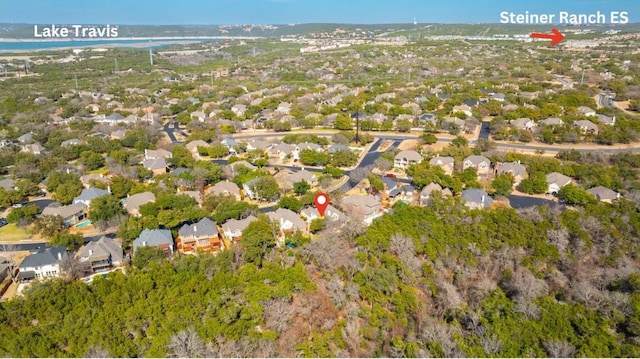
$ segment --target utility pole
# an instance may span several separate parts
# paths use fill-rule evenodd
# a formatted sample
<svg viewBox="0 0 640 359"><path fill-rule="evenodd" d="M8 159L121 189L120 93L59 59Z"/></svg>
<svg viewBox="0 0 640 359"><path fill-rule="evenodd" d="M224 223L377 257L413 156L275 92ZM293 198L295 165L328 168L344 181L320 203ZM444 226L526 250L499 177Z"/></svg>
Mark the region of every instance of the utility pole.
<svg viewBox="0 0 640 359"><path fill-rule="evenodd" d="M114 58L115 64L115 68L114 72L118 73L117 72L119 71L118 66L118 62L117 58Z"/></svg>
<svg viewBox="0 0 640 359"><path fill-rule="evenodd" d="M154 65L153 60L153 56L152 49L150 46L149 51L150 65L152 66Z"/></svg>
<svg viewBox="0 0 640 359"><path fill-rule="evenodd" d="M76 91L78 91L78 85L77 76L78 75L74 74L74 78L75 86Z"/></svg>
<svg viewBox="0 0 640 359"><path fill-rule="evenodd" d="M584 79L584 75L585 71L583 67L582 69L582 73L581 78L580 85L583 85Z"/></svg>

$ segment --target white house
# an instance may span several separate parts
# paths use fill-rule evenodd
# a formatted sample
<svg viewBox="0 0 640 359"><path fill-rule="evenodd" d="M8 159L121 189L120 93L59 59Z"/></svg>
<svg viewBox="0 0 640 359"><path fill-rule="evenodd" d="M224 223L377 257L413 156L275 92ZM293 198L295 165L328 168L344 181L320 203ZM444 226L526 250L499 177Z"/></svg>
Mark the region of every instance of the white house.
<svg viewBox="0 0 640 359"><path fill-rule="evenodd" d="M59 264L67 250L62 246L59 247L43 248L32 254L24 258L19 268L19 279L22 281L27 281L35 279L59 277L61 271Z"/></svg>
<svg viewBox="0 0 640 359"><path fill-rule="evenodd" d="M403 169L407 168L413 164L419 164L422 160L422 156L418 152L411 150L405 150L400 152L395 156L394 161L394 168Z"/></svg>

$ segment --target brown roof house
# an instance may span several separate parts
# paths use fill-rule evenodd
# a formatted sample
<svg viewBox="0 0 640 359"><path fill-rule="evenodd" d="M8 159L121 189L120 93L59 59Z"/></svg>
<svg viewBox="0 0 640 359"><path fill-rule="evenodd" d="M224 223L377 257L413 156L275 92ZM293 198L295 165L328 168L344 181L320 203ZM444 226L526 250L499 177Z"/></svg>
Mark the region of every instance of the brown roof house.
<svg viewBox="0 0 640 359"><path fill-rule="evenodd" d="M191 253L195 253L199 251L208 252L217 252L223 249L222 243L219 237L218 231L215 222L210 219L205 217L198 222L193 224L186 224L181 227L178 232L178 236L176 239L176 247L179 252L187 254Z"/></svg>
<svg viewBox="0 0 640 359"><path fill-rule="evenodd" d="M303 220L294 212L288 209L282 208L278 208L276 211L267 213L267 217L271 220L278 224L282 235L284 235L287 233L292 233L298 231L305 233L307 232L307 223Z"/></svg>
<svg viewBox="0 0 640 359"><path fill-rule="evenodd" d="M228 195L234 197L237 201L241 200L240 188L233 182L227 181L221 181L212 186L208 188L206 192L211 195Z"/></svg>
<svg viewBox="0 0 640 359"><path fill-rule="evenodd" d="M430 183L422 189L421 193L420 191L419 204L421 206L425 206L429 204L433 196L434 192L440 192L442 197L448 196L449 197L454 196L450 189L446 188L442 188L439 184L434 183Z"/></svg>
<svg viewBox="0 0 640 359"><path fill-rule="evenodd" d="M353 214L362 220L365 224L370 225L374 219L381 217L384 213L382 206L378 197L371 195L362 196L356 195L352 195L344 198L341 205L345 212Z"/></svg>
<svg viewBox="0 0 640 359"><path fill-rule="evenodd" d="M463 160L463 170L468 168L472 168L476 170L479 178L487 175L490 171L491 161L487 158L483 156L477 155L471 155Z"/></svg>
<svg viewBox="0 0 640 359"><path fill-rule="evenodd" d="M513 176L514 180L514 187L519 185L521 181L527 177L527 171L525 167L519 161L514 162L500 163L496 165L497 169L496 172L498 176L505 173L509 173Z"/></svg>
<svg viewBox="0 0 640 359"><path fill-rule="evenodd" d="M128 213L133 216L140 216L139 210L140 206L151 202L155 202L156 198L152 192L143 192L126 197L123 202L123 206Z"/></svg>
<svg viewBox="0 0 640 359"><path fill-rule="evenodd" d="M92 241L80 248L77 254L77 258L82 262L89 263L91 269L94 273L111 269L115 267L124 265L124 253L121 245L112 239L111 239L104 236L96 241Z"/></svg>
<svg viewBox="0 0 640 359"><path fill-rule="evenodd" d="M398 153L394 158L394 168L401 169L405 169L414 164L418 164L422 162L422 155L417 152L413 150L405 150Z"/></svg>
<svg viewBox="0 0 640 359"><path fill-rule="evenodd" d="M429 161L430 165L435 166L442 168L447 175L452 175L453 173L455 162L454 158L450 156L442 156L436 155L438 156L434 157Z"/></svg>
<svg viewBox="0 0 640 359"><path fill-rule="evenodd" d="M255 216L251 215L241 220L231 219L222 225L224 238L232 242L237 242L241 240L243 231L249 224L257 219Z"/></svg>
<svg viewBox="0 0 640 359"><path fill-rule="evenodd" d="M53 216L58 216L62 217L65 225L68 226L72 226L84 220L86 216L86 207L82 204L72 204L64 206L60 206L60 204L54 202L48 206L43 209L42 216L48 215Z"/></svg>

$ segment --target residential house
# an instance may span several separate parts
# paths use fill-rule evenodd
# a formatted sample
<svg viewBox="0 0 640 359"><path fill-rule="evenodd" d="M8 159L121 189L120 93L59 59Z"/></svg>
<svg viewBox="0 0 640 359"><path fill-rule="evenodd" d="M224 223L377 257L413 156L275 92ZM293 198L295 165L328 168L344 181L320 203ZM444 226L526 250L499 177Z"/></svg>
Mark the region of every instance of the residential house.
<svg viewBox="0 0 640 359"><path fill-rule="evenodd" d="M511 127L516 129L521 130L531 131L536 127L536 123L532 120L528 118L519 118L511 121L510 124Z"/></svg>
<svg viewBox="0 0 640 359"><path fill-rule="evenodd" d="M269 153L271 156L275 156L279 158L283 161L286 157L291 155L295 149L295 146L289 144L283 143L281 143L274 146L269 149Z"/></svg>
<svg viewBox="0 0 640 359"><path fill-rule="evenodd" d="M237 142L232 138L227 138L229 137L222 139L220 143L228 148L230 153L232 154L237 153L236 148Z"/></svg>
<svg viewBox="0 0 640 359"><path fill-rule="evenodd" d="M393 200L392 204L396 201L402 201L406 203L413 203L415 198L416 190L412 185L404 184L406 185L400 185L399 183L395 186L397 187L388 193L388 197Z"/></svg>
<svg viewBox="0 0 640 359"><path fill-rule="evenodd" d="M303 142L304 143L297 144L296 147L295 151L300 152L304 150L309 149L315 151L321 151L323 150L321 146L315 143Z"/></svg>
<svg viewBox="0 0 640 359"><path fill-rule="evenodd" d="M551 117L540 121L539 123L542 125L549 126L560 126L564 124L564 121L556 117Z"/></svg>
<svg viewBox="0 0 640 359"><path fill-rule="evenodd" d="M70 139L62 142L60 145L62 147L73 146L82 145L86 144L86 142L78 139L76 138L72 139Z"/></svg>
<svg viewBox="0 0 640 359"><path fill-rule="evenodd" d="M200 111L195 111L190 114L190 118L193 120L197 120L200 122L205 122L209 120L209 117L204 112Z"/></svg>
<svg viewBox="0 0 640 359"><path fill-rule="evenodd" d="M15 183L12 179L8 178L3 178L5 179L0 180L0 188L2 188L8 191L17 189L17 187Z"/></svg>
<svg viewBox="0 0 640 359"><path fill-rule="evenodd" d="M599 122L604 124L607 125L611 126L615 125L616 118L614 117L616 116L610 117L605 115L599 114L596 115L596 116Z"/></svg>
<svg viewBox="0 0 640 359"><path fill-rule="evenodd" d="M533 100L537 99L540 93L539 91L531 92L526 92L524 91L520 93L520 97L526 100Z"/></svg>
<svg viewBox="0 0 640 359"><path fill-rule="evenodd" d="M171 256L174 252L174 244L173 239L171 233L168 229L144 229L140 234L133 242L133 246L134 254L139 248L147 246L157 247L165 251L167 255Z"/></svg>
<svg viewBox="0 0 640 359"><path fill-rule="evenodd" d="M33 143L35 144L26 144L22 146L22 152L30 153L31 154L35 155L39 155L46 150L45 148L38 143Z"/></svg>
<svg viewBox="0 0 640 359"><path fill-rule="evenodd" d="M396 178L392 177L382 176L381 179L384 185L384 193L386 197L390 196L391 192L397 189L401 186L401 184Z"/></svg>
<svg viewBox="0 0 640 359"><path fill-rule="evenodd" d="M483 156L477 155L471 155L463 160L463 170L466 170L468 168L472 168L476 170L479 178L486 175L490 173L491 161L487 158Z"/></svg>
<svg viewBox="0 0 640 359"><path fill-rule="evenodd" d="M394 161L394 168L399 169L407 169L411 165L418 164L422 162L422 155L414 150L405 150L400 152L395 156Z"/></svg>
<svg viewBox="0 0 640 359"><path fill-rule="evenodd" d="M182 192L178 192L177 195L184 195L193 198L196 202L198 206L201 206L203 202L203 197L201 193L202 192L196 191L180 191Z"/></svg>
<svg viewBox="0 0 640 359"><path fill-rule="evenodd" d="M450 129L452 125L457 127L458 128L462 131L466 131L466 121L456 117L448 117L443 119L443 127L446 128Z"/></svg>
<svg viewBox="0 0 640 359"><path fill-rule="evenodd" d="M381 217L384 213L378 197L371 195L362 196L356 195L352 195L344 198L341 205L345 212L350 213L362 220L365 224L370 225L375 218Z"/></svg>
<svg viewBox="0 0 640 359"><path fill-rule="evenodd" d="M234 177L239 173L240 169L241 168L248 169L246 170L253 171L257 169L257 167L244 160L240 160L226 166L225 167L229 173L230 171L233 177Z"/></svg>
<svg viewBox="0 0 640 359"><path fill-rule="evenodd" d="M324 217L329 221L334 222L341 222L339 223L345 222L347 218L346 215L330 204L325 209ZM307 207L300 212L306 218L308 223L316 219L320 218L320 215L316 207Z"/></svg>
<svg viewBox="0 0 640 359"><path fill-rule="evenodd" d="M52 278L59 277L61 273L60 262L66 253L66 248L62 246L56 247L48 247L39 249L38 251L25 257L19 267L18 279L24 282L36 279Z"/></svg>
<svg viewBox="0 0 640 359"><path fill-rule="evenodd" d="M247 145L247 151L259 150L260 151L267 151L272 145L270 142L261 140L257 140L253 139Z"/></svg>
<svg viewBox="0 0 640 359"><path fill-rule="evenodd" d="M419 205L424 206L429 204L434 192L440 192L442 197L447 196L451 197L453 194L450 189L446 188L443 189L439 184L434 183L430 183L421 190L419 200Z"/></svg>
<svg viewBox="0 0 640 359"><path fill-rule="evenodd" d="M118 130L111 132L110 137L112 139L117 140L121 140L125 138L127 130L121 129L119 130Z"/></svg>
<svg viewBox="0 0 640 359"><path fill-rule="evenodd" d="M482 189L472 188L463 191L461 197L463 199L464 203L468 208L473 209L491 208L493 201L486 191Z"/></svg>
<svg viewBox="0 0 640 359"><path fill-rule="evenodd" d="M504 102L506 97L505 94L501 93L496 93L492 95L490 95L490 99L493 100L501 102Z"/></svg>
<svg viewBox="0 0 640 359"><path fill-rule="evenodd" d="M435 114L433 113L425 113L420 116L418 121L420 126L425 127L436 127L437 125L437 118Z"/></svg>
<svg viewBox="0 0 640 359"><path fill-rule="evenodd" d="M512 111L518 110L518 106L514 104L510 104L503 106L501 112L503 114Z"/></svg>
<svg viewBox="0 0 640 359"><path fill-rule="evenodd" d="M547 193L557 194L560 189L565 186L571 183L571 178L567 176L561 174L557 172L553 172L546 175L546 179L548 186Z"/></svg>
<svg viewBox="0 0 640 359"><path fill-rule="evenodd" d="M210 195L226 195L234 197L237 201L241 200L240 188L233 182L227 181L222 181L217 183L213 186L209 187L206 192Z"/></svg>
<svg viewBox="0 0 640 359"><path fill-rule="evenodd" d="M442 168L447 175L452 175L453 173L455 161L453 157L449 156L442 156L436 155L436 157L434 157L429 161L430 165L435 166Z"/></svg>
<svg viewBox="0 0 640 359"><path fill-rule="evenodd" d="M241 220L231 219L222 225L224 238L225 238L233 243L240 241L242 238L242 232L249 224L257 219L255 216L251 215Z"/></svg>
<svg viewBox="0 0 640 359"><path fill-rule="evenodd" d="M311 186L316 186L318 182L318 179L316 174L312 172L308 171L303 168L302 170L293 173L285 178L284 180L293 187L294 184L298 182L305 182Z"/></svg>
<svg viewBox="0 0 640 359"><path fill-rule="evenodd" d="M167 163L165 159L163 158L158 158L156 159L147 159L142 162L143 167L153 172L154 175L159 175L167 173Z"/></svg>
<svg viewBox="0 0 640 359"><path fill-rule="evenodd" d="M23 144L27 144L35 142L34 141L33 133L29 132L22 135L17 138L17 141Z"/></svg>
<svg viewBox="0 0 640 359"><path fill-rule="evenodd" d="M240 118L244 117L247 107L245 104L236 104L231 107L231 111L239 118Z"/></svg>
<svg viewBox="0 0 640 359"><path fill-rule="evenodd" d="M82 204L72 204L64 206L60 206L60 203L54 202L43 209L41 216L60 216L63 220L64 224L69 227L73 226L82 221L86 218L86 207Z"/></svg>
<svg viewBox="0 0 640 359"><path fill-rule="evenodd" d="M585 106L579 106L577 110L582 114L585 116L596 116L596 111L589 107Z"/></svg>
<svg viewBox="0 0 640 359"><path fill-rule="evenodd" d="M111 269L115 267L124 265L124 253L121 245L114 240L105 236L96 241L91 241L79 249L76 257L82 262L90 263L91 271L95 273Z"/></svg>
<svg viewBox="0 0 640 359"><path fill-rule="evenodd" d="M93 187L89 188L84 188L79 196L75 197L73 200L73 204L81 204L88 208L89 208L92 200L99 197L111 194L104 190Z"/></svg>
<svg viewBox="0 0 640 359"><path fill-rule="evenodd" d="M298 231L305 233L307 232L307 223L303 220L294 212L288 209L283 208L279 208L273 212L268 212L267 215L270 219L278 224L283 236L285 233L292 233Z"/></svg>
<svg viewBox="0 0 640 359"><path fill-rule="evenodd" d="M579 128L583 135L596 135L599 133L599 129L597 125L592 122L588 120L577 120L579 121L574 121L574 126Z"/></svg>
<svg viewBox="0 0 640 359"><path fill-rule="evenodd" d="M471 116L473 115L472 110L472 109L469 105L465 104L462 105L454 106L452 110L452 113L461 112L470 117Z"/></svg>
<svg viewBox="0 0 640 359"><path fill-rule="evenodd" d="M128 196L123 201L123 206L126 211L132 216L140 216L139 208L143 205L149 203L157 201L155 195L151 192L143 192Z"/></svg>
<svg viewBox="0 0 640 359"><path fill-rule="evenodd" d="M167 159L172 158L172 154L168 151L163 149L151 150L145 149L145 160L156 159Z"/></svg>
<svg viewBox="0 0 640 359"><path fill-rule="evenodd" d="M596 186L586 191L592 195L599 201L610 203L614 200L620 198L620 194L608 188L601 186Z"/></svg>
<svg viewBox="0 0 640 359"><path fill-rule="evenodd" d="M208 147L209 145L208 143L202 140L193 140L195 141L191 141L185 145L185 149L186 148L191 152L193 156L195 156L199 154L198 149L200 147Z"/></svg>
<svg viewBox="0 0 640 359"><path fill-rule="evenodd" d="M211 252L217 252L223 249L222 243L219 237L217 227L214 221L205 217L198 222L193 224L186 224L181 227L178 232L178 236L176 239L176 247L179 252L184 253L194 253L198 251Z"/></svg>
<svg viewBox="0 0 640 359"><path fill-rule="evenodd" d="M518 186L522 180L527 177L527 171L525 167L519 161L514 162L500 163L496 164L496 172L498 176L505 173L509 173L513 176L514 180L514 186Z"/></svg>

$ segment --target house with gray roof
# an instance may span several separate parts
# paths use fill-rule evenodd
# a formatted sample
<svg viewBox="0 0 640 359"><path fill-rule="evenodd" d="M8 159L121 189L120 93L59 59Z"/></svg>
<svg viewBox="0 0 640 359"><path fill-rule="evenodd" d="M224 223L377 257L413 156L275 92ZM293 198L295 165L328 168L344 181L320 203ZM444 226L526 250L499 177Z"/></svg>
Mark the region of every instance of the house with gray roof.
<svg viewBox="0 0 640 359"><path fill-rule="evenodd" d="M66 252L66 248L62 246L50 247L42 248L24 258L19 267L19 272L18 279L24 282L36 279L52 278L59 277L61 273L60 265L59 264Z"/></svg>
<svg viewBox="0 0 640 359"><path fill-rule="evenodd" d="M283 179L287 182L293 187L294 184L298 182L305 182L312 186L317 185L318 179L316 174L312 172L308 171L303 168L302 170L295 172L288 176Z"/></svg>
<svg viewBox="0 0 640 359"><path fill-rule="evenodd" d="M151 192L143 192L128 196L123 201L123 206L126 211L132 216L140 216L139 209L142 205L152 202L156 201L155 195Z"/></svg>
<svg viewBox="0 0 640 359"><path fill-rule="evenodd" d="M422 162L422 155L416 151L412 150L405 150L398 153L394 158L394 168L401 169L407 169L411 165L418 164Z"/></svg>
<svg viewBox="0 0 640 359"><path fill-rule="evenodd" d="M3 178L5 179L0 180L0 188L2 188L6 190L6 191L15 190L17 187L15 183L12 179L8 178Z"/></svg>
<svg viewBox="0 0 640 359"><path fill-rule="evenodd" d="M31 154L35 155L39 155L46 150L45 148L38 143L33 143L35 144L26 144L22 146L22 152L30 153Z"/></svg>
<svg viewBox="0 0 640 359"><path fill-rule="evenodd" d="M598 186L587 190L587 192L594 196L597 200L603 202L612 203L616 199L621 198L620 194L608 188L602 186Z"/></svg>
<svg viewBox="0 0 640 359"><path fill-rule="evenodd" d="M99 182L104 184L108 184L109 182L109 178L100 173L95 173L93 174L87 174L80 177L80 180L85 188L91 188L92 182Z"/></svg>
<svg viewBox="0 0 640 359"><path fill-rule="evenodd" d="M519 118L510 122L510 126L513 128L520 130L532 131L536 126L535 122L529 118Z"/></svg>
<svg viewBox="0 0 640 359"><path fill-rule="evenodd" d="M86 218L86 207L81 203L62 206L58 203L54 202L43 209L41 216L60 216L63 220L64 224L68 227L73 226L82 221Z"/></svg>
<svg viewBox="0 0 640 359"><path fill-rule="evenodd" d="M118 266L124 265L124 253L121 245L113 239L104 236L96 241L91 241L79 249L76 257L82 262L88 263L94 273L108 270Z"/></svg>
<svg viewBox="0 0 640 359"><path fill-rule="evenodd" d="M157 247L165 251L167 255L171 256L174 252L174 245L173 238L170 231L167 229L144 229L140 234L133 242L133 246L134 254L139 248L147 246Z"/></svg>
<svg viewBox="0 0 640 359"><path fill-rule="evenodd" d="M34 141L33 135L34 134L30 132L22 135L17 138L17 141L24 144L31 143Z"/></svg>
<svg viewBox="0 0 640 359"><path fill-rule="evenodd" d="M79 196L75 197L73 200L73 204L81 204L88 208L92 200L99 197L111 194L104 190L94 187L84 188Z"/></svg>
<svg viewBox="0 0 640 359"><path fill-rule="evenodd" d="M73 146L82 145L86 143L85 141L80 140L76 138L72 139L71 139L63 141L60 146L65 147L69 146Z"/></svg>
<svg viewBox="0 0 640 359"><path fill-rule="evenodd" d="M244 219L238 220L234 219L230 219L222 225L223 233L224 237L228 240L235 243L241 240L243 231L249 224L258 219L254 216L250 215Z"/></svg>
<svg viewBox="0 0 640 359"><path fill-rule="evenodd" d="M557 172L553 172L546 175L546 179L548 186L547 193L557 194L560 189L565 186L572 183L572 181L570 177L561 174Z"/></svg>
<svg viewBox="0 0 640 359"><path fill-rule="evenodd" d="M598 122L611 126L615 125L616 120L615 116L611 117L601 114L597 114L596 116L598 120Z"/></svg>
<svg viewBox="0 0 640 359"><path fill-rule="evenodd" d="M263 151L267 151L272 145L273 144L267 141L261 140L252 139L254 140L249 141L247 145L247 150L250 151L256 150Z"/></svg>
<svg viewBox="0 0 640 359"><path fill-rule="evenodd" d="M142 162L143 167L153 172L154 176L155 175L165 174L167 171L167 163L165 159L163 158L158 158L156 159L147 159Z"/></svg>
<svg viewBox="0 0 640 359"><path fill-rule="evenodd" d="M489 196L487 192L482 189L472 188L463 191L461 197L465 204L468 208L473 209L491 208L493 201L493 199Z"/></svg>
<svg viewBox="0 0 640 359"><path fill-rule="evenodd" d="M325 210L324 216L328 221L333 222L344 222L347 218L345 214L330 204L328 204ZM316 207L307 207L300 212L306 218L308 223L316 219L320 218L320 215Z"/></svg>
<svg viewBox="0 0 640 359"><path fill-rule="evenodd" d="M289 144L283 143L281 143L274 146L273 146L269 149L269 153L271 156L275 156L281 158L279 159L283 160L288 156L292 154L295 149L295 146Z"/></svg>
<svg viewBox="0 0 640 359"><path fill-rule="evenodd" d="M145 149L145 154L144 158L147 160L152 159L165 159L172 158L172 154L168 151L163 149L159 149L155 150Z"/></svg>
<svg viewBox="0 0 640 359"><path fill-rule="evenodd" d="M199 222L191 224L185 224L179 229L178 236L176 239L176 247L179 252L187 254L201 252L217 252L223 249L222 243L219 237L216 223L205 216Z"/></svg>
<svg viewBox="0 0 640 359"><path fill-rule="evenodd" d="M496 165L497 170L496 171L497 175L502 175L500 174L508 173L512 175L514 179L514 186L518 186L522 180L524 180L527 176L527 171L525 167L519 161L514 162L498 163Z"/></svg>
<svg viewBox="0 0 640 359"><path fill-rule="evenodd" d="M592 108L585 106L579 106L577 110L582 114L585 116L595 116L596 114L595 110L592 109Z"/></svg>
<svg viewBox="0 0 640 359"><path fill-rule="evenodd" d="M579 128L583 135L596 135L599 133L599 129L597 125L592 122L588 120L577 120L579 121L574 121L574 127L575 127Z"/></svg>
<svg viewBox="0 0 640 359"><path fill-rule="evenodd" d="M542 120L539 122L541 125L550 126L560 126L564 124L564 121L556 117L549 117L549 118Z"/></svg>
<svg viewBox="0 0 640 359"><path fill-rule="evenodd" d="M198 149L200 147L209 147L208 143L202 140L193 140L195 141L191 141L185 145L185 149L186 148L193 154L191 155L195 155L199 154Z"/></svg>

